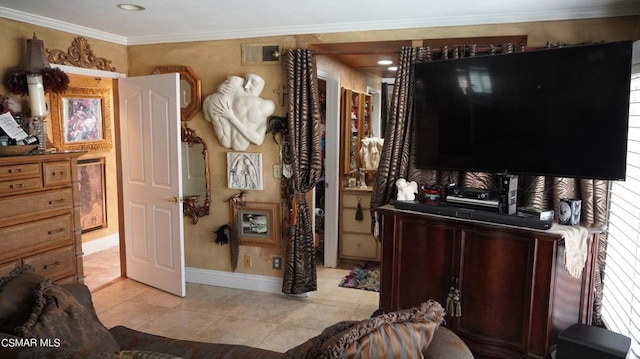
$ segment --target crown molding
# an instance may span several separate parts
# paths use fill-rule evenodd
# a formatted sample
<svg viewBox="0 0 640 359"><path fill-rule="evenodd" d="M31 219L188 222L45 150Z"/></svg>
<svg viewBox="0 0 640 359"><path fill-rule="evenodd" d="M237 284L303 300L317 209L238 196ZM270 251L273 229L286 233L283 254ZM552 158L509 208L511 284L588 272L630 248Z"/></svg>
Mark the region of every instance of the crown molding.
<svg viewBox="0 0 640 359"><path fill-rule="evenodd" d="M366 31L458 26L488 25L512 23L571 20L640 15L640 3L631 6L605 9L596 7L575 10L503 13L487 15L450 16L446 17L438 16L422 18L378 21L363 21L352 23L332 23L296 26L284 26L253 28L248 28L237 30L219 30L201 33L170 35L157 35L133 37L129 38L44 17L9 9L0 6L0 17L55 29L79 35L123 45L141 45L165 43L236 39L304 34Z"/></svg>
<svg viewBox="0 0 640 359"><path fill-rule="evenodd" d="M0 17L8 19L22 22L75 34L122 45L127 45L127 38L125 37L97 30L76 25L33 14L18 11L0 6Z"/></svg>

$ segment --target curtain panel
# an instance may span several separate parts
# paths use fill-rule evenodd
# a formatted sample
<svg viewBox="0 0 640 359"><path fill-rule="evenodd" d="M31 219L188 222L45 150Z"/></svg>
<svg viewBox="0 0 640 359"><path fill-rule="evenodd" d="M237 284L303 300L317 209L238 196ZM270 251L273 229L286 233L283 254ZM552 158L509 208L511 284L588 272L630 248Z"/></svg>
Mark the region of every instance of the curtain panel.
<svg viewBox="0 0 640 359"><path fill-rule="evenodd" d="M416 169L414 165L415 141L413 127L413 93L414 81L413 64L417 63L472 56L485 56L501 53L505 54L524 51L526 47L509 44L496 45L464 45L438 48L424 47L404 47L401 51L389 110L384 143L379 166L374 181L371 202L372 232L378 238L378 219L374 208L390 203L396 196L395 180L402 178L422 184L446 184L453 183L463 187L488 188L498 188L500 178L494 173L442 171ZM608 181L592 180L583 180L537 176L519 176L518 206L532 206L556 209L561 198L573 198L582 199L581 221L589 226L604 227L607 220L608 198ZM602 286L602 278L605 262L606 233L600 234L598 262L596 268L596 297L594 301L594 324L601 325Z"/></svg>
<svg viewBox="0 0 640 359"><path fill-rule="evenodd" d="M286 294L302 294L317 290L317 276L315 262L315 251L314 234L308 205L305 194L313 188L320 177L322 170L321 134L318 84L315 57L309 49L294 49L286 52L285 57L288 97L288 118L289 132L287 136L288 148L292 176L287 181L284 192L290 210L289 214L288 239L285 257L285 263L282 292Z"/></svg>

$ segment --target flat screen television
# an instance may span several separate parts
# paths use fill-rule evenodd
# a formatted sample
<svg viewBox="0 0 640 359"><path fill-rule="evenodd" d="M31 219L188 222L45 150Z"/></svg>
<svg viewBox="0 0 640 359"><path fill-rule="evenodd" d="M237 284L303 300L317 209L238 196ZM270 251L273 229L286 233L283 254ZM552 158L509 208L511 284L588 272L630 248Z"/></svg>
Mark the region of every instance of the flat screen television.
<svg viewBox="0 0 640 359"><path fill-rule="evenodd" d="M621 41L561 47L509 54L488 55L415 64L413 116L415 125L415 164L417 168L597 179L625 180L632 48L632 41Z"/></svg>

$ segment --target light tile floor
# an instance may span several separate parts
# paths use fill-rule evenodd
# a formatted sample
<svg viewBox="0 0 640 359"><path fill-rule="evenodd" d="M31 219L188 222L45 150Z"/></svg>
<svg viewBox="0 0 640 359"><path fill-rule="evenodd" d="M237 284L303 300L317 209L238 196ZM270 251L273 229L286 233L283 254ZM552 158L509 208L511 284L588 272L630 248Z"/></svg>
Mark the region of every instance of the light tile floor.
<svg viewBox="0 0 640 359"><path fill-rule="evenodd" d="M348 269L338 269L318 267L318 290L309 294L307 298L293 297L282 294L267 293L187 283L186 298L181 298L131 280L119 278L118 248L86 256L84 260L85 268L85 283L92 291L93 300L100 319L108 327L121 325L150 333L174 338L219 343L242 344L275 351L283 352L319 334L325 327L343 320L358 320L368 318L378 307L379 293L339 287L338 283L348 273Z"/></svg>

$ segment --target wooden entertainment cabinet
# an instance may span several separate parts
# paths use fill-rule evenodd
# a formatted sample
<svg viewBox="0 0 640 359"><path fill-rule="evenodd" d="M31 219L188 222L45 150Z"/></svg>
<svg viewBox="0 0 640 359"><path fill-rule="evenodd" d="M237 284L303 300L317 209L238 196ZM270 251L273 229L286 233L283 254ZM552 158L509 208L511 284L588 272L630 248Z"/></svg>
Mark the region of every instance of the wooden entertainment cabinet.
<svg viewBox="0 0 640 359"><path fill-rule="evenodd" d="M554 232L450 217L398 209L390 204L375 209L379 213L381 224L380 234L382 243L380 311L390 311L417 306L428 299L436 300L445 306L451 287L459 288L461 314L458 318L447 314L445 326L452 330L462 338L477 358L546 358L559 333L574 323L591 323L594 295L594 267L596 263L598 231L590 231L587 259L581 278L573 278L563 265L564 239Z"/></svg>

